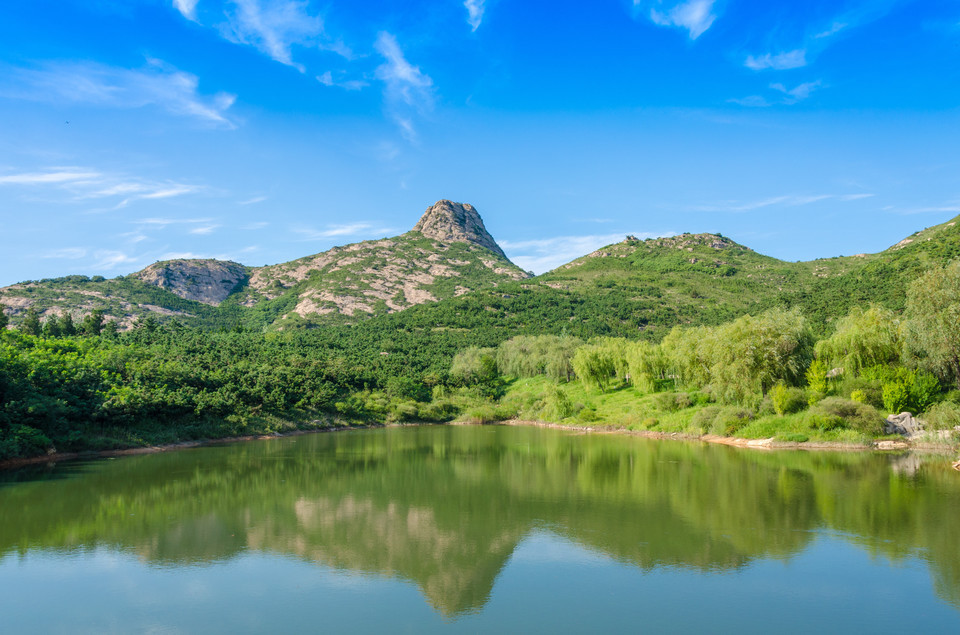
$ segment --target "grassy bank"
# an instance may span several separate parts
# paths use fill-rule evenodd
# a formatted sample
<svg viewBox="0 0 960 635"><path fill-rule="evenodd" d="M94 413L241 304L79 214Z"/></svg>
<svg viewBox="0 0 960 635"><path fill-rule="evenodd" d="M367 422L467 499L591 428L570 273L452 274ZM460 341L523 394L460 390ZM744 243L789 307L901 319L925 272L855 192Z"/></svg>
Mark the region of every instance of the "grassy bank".
<svg viewBox="0 0 960 635"><path fill-rule="evenodd" d="M789 414L777 414L770 399L763 400L757 408L714 404L707 395L698 391L646 393L630 386L605 391L589 388L578 382L561 383L542 376L510 380L502 398L497 401L478 402L463 409L460 419L471 423L515 419L602 430L614 429L698 438L707 435L748 440L772 439L777 442L821 444L828 447L834 445L870 446L879 441L904 439L898 435L882 435L882 417L864 421L864 410L846 412L840 407L838 415L828 412L835 404L846 405L846 400L826 401L826 408L817 404ZM956 431L934 431L913 441L948 446L956 445L959 440Z"/></svg>

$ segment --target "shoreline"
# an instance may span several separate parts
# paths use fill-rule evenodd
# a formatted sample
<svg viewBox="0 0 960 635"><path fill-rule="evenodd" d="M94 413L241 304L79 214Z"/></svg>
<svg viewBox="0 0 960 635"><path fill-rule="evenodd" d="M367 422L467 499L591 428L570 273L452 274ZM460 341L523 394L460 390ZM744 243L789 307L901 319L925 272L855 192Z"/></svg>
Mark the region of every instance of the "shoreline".
<svg viewBox="0 0 960 635"><path fill-rule="evenodd" d="M511 419L492 423L496 425L529 426L601 434L620 434L658 440L695 441L748 449L769 450L842 451L911 451L928 453L951 454L958 452L957 444L947 444L928 442L911 442L905 439L900 440L884 439L866 443L850 443L823 441L819 442L813 441L798 442L778 441L774 438L752 439L714 435L695 435L644 430L631 430L619 427L604 428L595 426L569 425L533 420Z"/></svg>
<svg viewBox="0 0 960 635"><path fill-rule="evenodd" d="M884 439L868 443L818 442L799 442L777 441L773 438L761 439L750 439L712 435L694 435L643 430L631 430L620 427L604 427L557 423L535 420L509 419L483 423L461 422L452 421L444 423L426 422L410 422L387 424L371 424L351 426L330 426L319 428L265 434L187 441L158 445L108 450L73 452L54 452L40 456L11 459L0 461L0 471L7 471L40 464L79 460L90 460L150 454L250 441L275 439L312 434L394 427L405 427L427 425L492 425L537 427L596 434L616 434L650 439L708 443L746 449L852 452L915 452L948 455L957 454L957 444L944 444L928 442L913 443L905 439L899 440Z"/></svg>

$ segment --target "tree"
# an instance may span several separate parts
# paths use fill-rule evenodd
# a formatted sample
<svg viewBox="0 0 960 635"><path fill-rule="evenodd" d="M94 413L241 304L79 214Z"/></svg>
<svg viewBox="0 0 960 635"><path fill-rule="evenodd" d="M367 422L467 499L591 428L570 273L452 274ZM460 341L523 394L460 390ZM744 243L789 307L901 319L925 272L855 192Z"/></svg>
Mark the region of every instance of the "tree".
<svg viewBox="0 0 960 635"><path fill-rule="evenodd" d="M9 318L0 306L0 331L6 329L9 323Z"/></svg>
<svg viewBox="0 0 960 635"><path fill-rule="evenodd" d="M29 335L38 336L41 334L41 325L38 313L35 308L31 306L26 312L24 319L20 326L20 330L24 333Z"/></svg>
<svg viewBox="0 0 960 635"><path fill-rule="evenodd" d="M43 322L42 332L43 336L49 338L57 338L61 336L62 332L59 319L55 315L51 315Z"/></svg>
<svg viewBox="0 0 960 635"><path fill-rule="evenodd" d="M104 314L102 310L96 309L83 318L81 326L82 333L88 336L99 336L103 330Z"/></svg>
<svg viewBox="0 0 960 635"><path fill-rule="evenodd" d="M815 349L818 358L833 367L842 367L846 376L856 376L862 368L899 362L902 351L902 339L900 333L900 320L893 311L877 306L872 306L867 310L856 307L846 316L838 320L835 332L828 338L817 343Z"/></svg>
<svg viewBox="0 0 960 635"><path fill-rule="evenodd" d="M67 337L74 336L78 333L71 313L66 312L61 315L60 322L60 330L62 335Z"/></svg>
<svg viewBox="0 0 960 635"><path fill-rule="evenodd" d="M909 286L905 315L905 345L904 356L907 361L938 376L945 383L954 383L960 389L960 260L940 269L934 269L919 277Z"/></svg>

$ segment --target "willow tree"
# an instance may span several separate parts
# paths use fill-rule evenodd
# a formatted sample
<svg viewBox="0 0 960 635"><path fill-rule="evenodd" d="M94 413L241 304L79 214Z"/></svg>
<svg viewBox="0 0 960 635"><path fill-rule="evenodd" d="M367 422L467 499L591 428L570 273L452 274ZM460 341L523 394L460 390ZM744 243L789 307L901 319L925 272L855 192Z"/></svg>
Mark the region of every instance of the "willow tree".
<svg viewBox="0 0 960 635"><path fill-rule="evenodd" d="M828 338L817 343L815 349L817 358L831 367L842 367L847 376L856 376L862 369L874 366L895 363L900 360L902 353L901 321L894 311L877 306L872 306L866 310L856 307L846 316L838 320L834 333Z"/></svg>
<svg viewBox="0 0 960 635"><path fill-rule="evenodd" d="M932 270L921 276L909 286L905 315L905 327L904 356L907 361L936 375L945 383L954 383L960 389L960 261L956 261L945 267Z"/></svg>

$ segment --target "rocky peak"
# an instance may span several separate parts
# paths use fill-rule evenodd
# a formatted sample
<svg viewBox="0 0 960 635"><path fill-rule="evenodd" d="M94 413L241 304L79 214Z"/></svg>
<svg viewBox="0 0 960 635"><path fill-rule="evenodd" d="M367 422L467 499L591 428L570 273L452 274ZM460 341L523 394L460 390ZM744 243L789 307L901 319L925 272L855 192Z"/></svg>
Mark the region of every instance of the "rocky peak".
<svg viewBox="0 0 960 635"><path fill-rule="evenodd" d="M428 238L443 242L466 242L483 247L504 258L506 256L494 239L487 231L479 214L472 205L453 202L448 200L441 200L427 209L413 229Z"/></svg>
<svg viewBox="0 0 960 635"><path fill-rule="evenodd" d="M246 277L246 270L244 266L234 262L211 259L183 259L156 263L133 275L144 282L166 289L183 298L214 306L219 305Z"/></svg>

